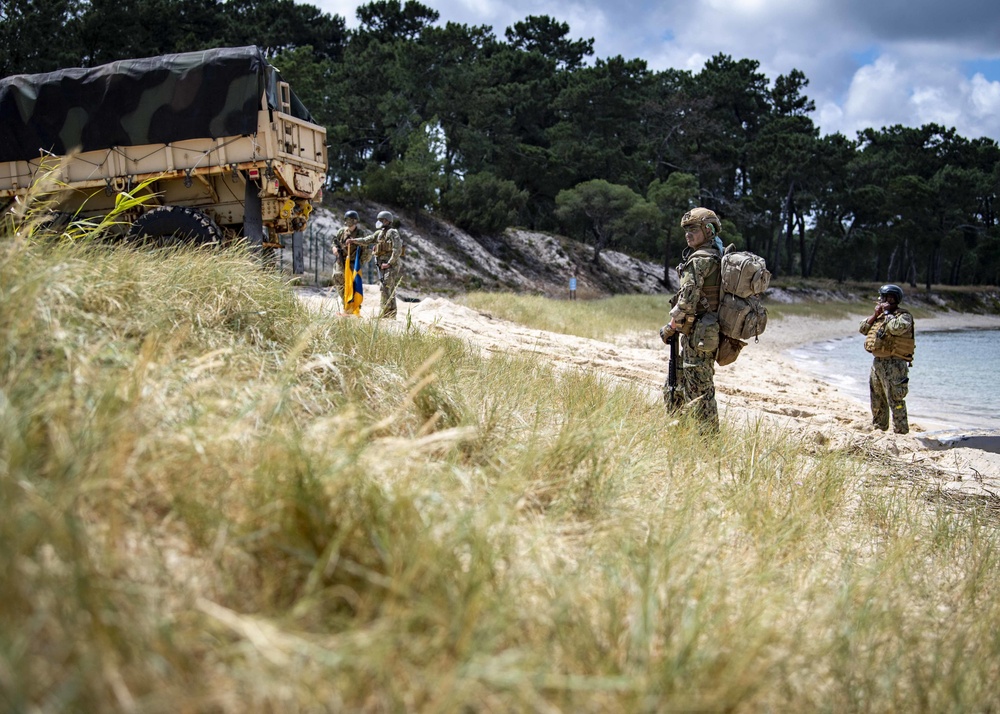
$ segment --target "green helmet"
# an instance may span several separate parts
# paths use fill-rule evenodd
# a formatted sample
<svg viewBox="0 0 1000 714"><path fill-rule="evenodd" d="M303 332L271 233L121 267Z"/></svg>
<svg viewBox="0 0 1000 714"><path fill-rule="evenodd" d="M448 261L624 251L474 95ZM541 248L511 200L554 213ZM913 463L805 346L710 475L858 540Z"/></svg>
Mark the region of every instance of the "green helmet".
<svg viewBox="0 0 1000 714"><path fill-rule="evenodd" d="M344 218L349 219L359 220L359 215L355 210L350 210L345 213Z"/></svg>
<svg viewBox="0 0 1000 714"><path fill-rule="evenodd" d="M377 220L382 221L387 225L392 223L394 218L392 213L388 211L382 211L377 214Z"/></svg>
<svg viewBox="0 0 1000 714"><path fill-rule="evenodd" d="M702 207L697 207L685 213L681 220L681 227L685 228L698 226L705 228L710 238L718 236L721 232L721 222L716 213L709 209Z"/></svg>

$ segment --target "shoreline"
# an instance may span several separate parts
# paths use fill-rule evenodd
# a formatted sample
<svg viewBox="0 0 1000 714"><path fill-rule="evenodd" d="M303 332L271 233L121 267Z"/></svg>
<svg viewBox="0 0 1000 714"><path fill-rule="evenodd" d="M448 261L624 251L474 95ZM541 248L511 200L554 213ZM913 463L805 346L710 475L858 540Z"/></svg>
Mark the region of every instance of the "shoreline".
<svg viewBox="0 0 1000 714"><path fill-rule="evenodd" d="M859 334L858 325L867 315L859 314L855 317L828 319L821 319L799 316L789 316L768 323L766 335L769 339L761 341L761 345L773 346L782 351L811 344ZM952 312L942 316L927 318L916 318L916 332L942 332L971 329L1000 329L1000 315L986 315Z"/></svg>
<svg viewBox="0 0 1000 714"><path fill-rule="evenodd" d="M820 379L840 394L855 401L862 408L868 411L867 372L851 378L851 385L822 374L822 359L818 359L811 365L813 351L824 344L852 339L857 331L857 325L865 317L859 314L855 319L845 318L830 321L824 326L815 322L807 326L798 323L805 318L792 318L783 331L798 333L799 337L812 339L796 339L787 335L778 335L778 344L785 344L780 353L780 357L791 362L797 369ZM967 436L972 443L982 442L991 450L996 447L992 443L986 444L984 437L1000 435L1000 422L977 413L971 416L960 411L961 407L955 404L935 410L932 402L912 393L908 398L911 426L916 426L922 435L937 434L951 445L958 437ZM1000 316L952 313L945 316L917 320L918 342L920 333L977 330L1000 330ZM779 326L784 320L774 323ZM806 354L796 354L800 350Z"/></svg>

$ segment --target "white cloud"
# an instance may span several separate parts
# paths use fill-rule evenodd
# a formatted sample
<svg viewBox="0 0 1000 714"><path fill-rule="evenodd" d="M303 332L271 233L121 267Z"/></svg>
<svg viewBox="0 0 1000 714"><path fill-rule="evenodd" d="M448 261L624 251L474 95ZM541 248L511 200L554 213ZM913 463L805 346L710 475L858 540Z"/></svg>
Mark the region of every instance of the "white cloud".
<svg viewBox="0 0 1000 714"><path fill-rule="evenodd" d="M321 1L309 3L319 8L324 12L333 15L338 15L344 18L349 29L358 25L356 17L356 8L361 4L353 0L319 0Z"/></svg>
<svg viewBox="0 0 1000 714"><path fill-rule="evenodd" d="M860 129L871 127L876 129L893 124L904 123L909 109L909 89L902 79L895 62L890 58L881 55L874 64L863 66L855 74L852 80L845 100L842 105L843 113L842 132L851 137Z"/></svg>
<svg viewBox="0 0 1000 714"><path fill-rule="evenodd" d="M969 92L969 101L973 114L978 118L1000 117L1000 81L989 81L980 73L976 73L968 84Z"/></svg>
<svg viewBox="0 0 1000 714"><path fill-rule="evenodd" d="M978 73L962 85L963 107L963 118L957 128L960 134L969 138L990 137L996 139L1000 138L1000 81L990 81Z"/></svg>
<svg viewBox="0 0 1000 714"><path fill-rule="evenodd" d="M844 101L839 104L825 103L815 119L826 133L837 130L852 138L858 130L865 128L879 129L896 124L915 127L931 123L954 129L965 138L1000 137L1000 82L991 82L979 74L970 79L963 75L957 62L941 63L933 58L929 61L908 59L883 54L872 63L861 67L854 75Z"/></svg>
<svg viewBox="0 0 1000 714"><path fill-rule="evenodd" d="M960 93L942 86L918 86L914 88L911 100L914 106L914 116L918 117L921 124L934 123L948 127L952 127L960 123L963 115L961 97Z"/></svg>

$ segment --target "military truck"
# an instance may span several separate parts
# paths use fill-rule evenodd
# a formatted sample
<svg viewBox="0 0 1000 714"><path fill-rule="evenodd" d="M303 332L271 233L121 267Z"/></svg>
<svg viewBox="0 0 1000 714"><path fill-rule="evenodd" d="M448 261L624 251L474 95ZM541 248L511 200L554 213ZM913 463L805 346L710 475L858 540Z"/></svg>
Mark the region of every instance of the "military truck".
<svg viewBox="0 0 1000 714"><path fill-rule="evenodd" d="M119 231L120 238L164 242L184 240L202 244L244 239L256 246L281 247L282 235L304 230L314 203L321 200L327 165L326 134L257 47L238 47L119 61L92 68L75 68L34 75L16 75L0 80L0 215L25 197L37 176L55 167L62 186L55 199L58 215L88 218L107 216L123 191L148 197L144 204L128 211Z"/></svg>

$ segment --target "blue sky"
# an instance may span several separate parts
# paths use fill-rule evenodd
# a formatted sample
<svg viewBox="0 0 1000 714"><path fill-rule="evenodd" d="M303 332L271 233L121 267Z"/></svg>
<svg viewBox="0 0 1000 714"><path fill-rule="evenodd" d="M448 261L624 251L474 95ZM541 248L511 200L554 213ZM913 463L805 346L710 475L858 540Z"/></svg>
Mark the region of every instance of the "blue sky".
<svg viewBox="0 0 1000 714"><path fill-rule="evenodd" d="M530 15L548 15L569 25L572 38L594 38L595 57L643 58L651 69L679 68L698 72L709 58L721 52L738 59L754 59L769 80L798 68L811 81L805 92L817 105L812 117L824 135L840 131L851 139L863 128L900 124L914 127L933 122L954 128L966 138L988 137L1000 142L1000 2L993 0L679 0L660 2L638 0L425 0L423 4L440 12L440 21L492 26L497 37L503 39L505 28ZM360 4L351 0L311 0L321 10L344 17L349 27L357 27L355 11Z"/></svg>

